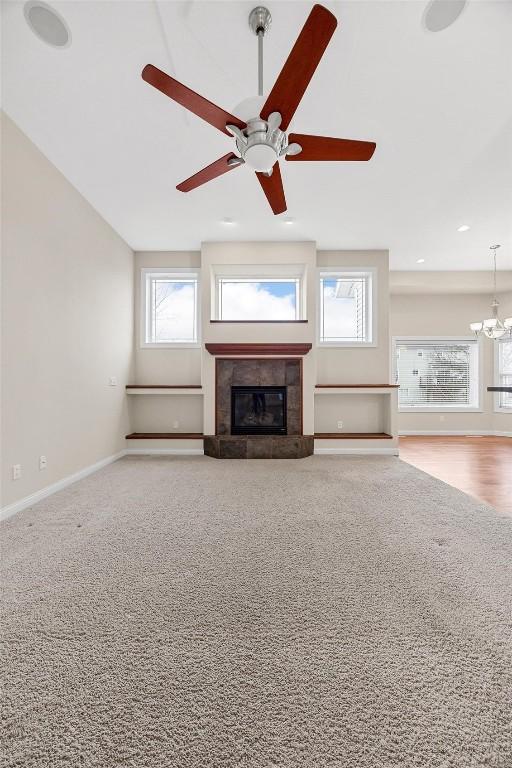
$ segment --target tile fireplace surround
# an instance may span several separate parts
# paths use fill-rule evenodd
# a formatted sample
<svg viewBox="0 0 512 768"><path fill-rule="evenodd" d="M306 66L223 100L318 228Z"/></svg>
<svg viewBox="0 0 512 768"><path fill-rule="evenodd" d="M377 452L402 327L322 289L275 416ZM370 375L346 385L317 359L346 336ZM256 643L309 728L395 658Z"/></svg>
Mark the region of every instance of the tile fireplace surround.
<svg viewBox="0 0 512 768"><path fill-rule="evenodd" d="M301 458L312 454L314 449L313 436L304 436L302 424L302 358L216 358L215 411L216 435L204 437L204 446L205 454L216 458ZM287 435L231 435L231 386L287 386Z"/></svg>

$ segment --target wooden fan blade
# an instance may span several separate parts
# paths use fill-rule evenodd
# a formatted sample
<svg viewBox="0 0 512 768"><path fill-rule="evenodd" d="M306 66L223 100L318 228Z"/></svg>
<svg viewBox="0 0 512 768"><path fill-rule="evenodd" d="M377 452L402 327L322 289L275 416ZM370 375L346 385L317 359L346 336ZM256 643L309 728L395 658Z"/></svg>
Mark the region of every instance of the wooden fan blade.
<svg viewBox="0 0 512 768"><path fill-rule="evenodd" d="M366 161L371 158L377 145L372 142L298 134L289 134L289 143L297 143L303 148L299 154L286 156L286 161Z"/></svg>
<svg viewBox="0 0 512 768"><path fill-rule="evenodd" d="M278 161L273 167L272 176L268 176L263 173L256 172L259 182L275 215L282 213L287 210L287 206L285 196L280 169Z"/></svg>
<svg viewBox="0 0 512 768"><path fill-rule="evenodd" d="M178 103L227 135L232 136L226 129L226 124L230 124L242 129L246 127L246 123L217 106L157 68L149 64L144 67L141 77L148 83Z"/></svg>
<svg viewBox="0 0 512 768"><path fill-rule="evenodd" d="M231 159L237 157L232 153L227 154L201 170L178 185L177 190L184 192L188 192L227 172L239 167L242 163L228 164Z"/></svg>
<svg viewBox="0 0 512 768"><path fill-rule="evenodd" d="M312 10L289 55L262 109L261 117L266 120L272 112L279 112L282 117L280 128L286 130L338 24L334 15L321 5L315 5Z"/></svg>

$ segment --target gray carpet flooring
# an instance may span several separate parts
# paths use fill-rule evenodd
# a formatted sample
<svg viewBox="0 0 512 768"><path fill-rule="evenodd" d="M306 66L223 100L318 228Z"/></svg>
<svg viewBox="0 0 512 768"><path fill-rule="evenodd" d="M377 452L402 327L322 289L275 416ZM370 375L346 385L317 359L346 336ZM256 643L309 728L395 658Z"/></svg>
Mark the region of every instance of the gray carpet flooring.
<svg viewBox="0 0 512 768"><path fill-rule="evenodd" d="M512 521L395 458L318 456L296 461L218 461L204 457L127 457L1 524L5 695L2 713L2 766L176 768L464 768L512 766L511 689Z"/></svg>

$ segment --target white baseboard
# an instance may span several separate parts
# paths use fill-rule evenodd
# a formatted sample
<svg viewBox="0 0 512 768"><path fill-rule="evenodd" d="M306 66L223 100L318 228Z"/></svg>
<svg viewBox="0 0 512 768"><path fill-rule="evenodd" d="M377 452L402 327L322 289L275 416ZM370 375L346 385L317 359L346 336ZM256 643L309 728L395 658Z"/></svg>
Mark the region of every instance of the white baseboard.
<svg viewBox="0 0 512 768"><path fill-rule="evenodd" d="M491 430L399 430L399 436L488 436L496 434Z"/></svg>
<svg viewBox="0 0 512 768"><path fill-rule="evenodd" d="M399 452L398 447L386 448L372 448L315 448L314 453L316 455L325 455L329 454L342 455L389 455L398 456Z"/></svg>
<svg viewBox="0 0 512 768"><path fill-rule="evenodd" d="M399 430L399 436L495 436L512 437L512 432L506 432L494 430Z"/></svg>
<svg viewBox="0 0 512 768"><path fill-rule="evenodd" d="M121 458L125 453L124 449L122 451L107 457L87 467L33 493L0 509L0 520L7 519L18 512L31 506L49 496L84 478Z"/></svg>
<svg viewBox="0 0 512 768"><path fill-rule="evenodd" d="M154 456L163 455L161 456L170 455L204 455L204 450L196 448L173 449L155 448L138 448L133 449L127 449L124 451L124 455L156 455Z"/></svg>

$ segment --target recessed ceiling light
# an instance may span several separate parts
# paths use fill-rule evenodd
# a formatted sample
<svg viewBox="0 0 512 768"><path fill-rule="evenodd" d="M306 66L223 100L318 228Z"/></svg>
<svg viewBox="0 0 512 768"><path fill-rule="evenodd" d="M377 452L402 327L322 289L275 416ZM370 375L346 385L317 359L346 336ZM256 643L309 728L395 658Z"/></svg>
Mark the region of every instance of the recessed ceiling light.
<svg viewBox="0 0 512 768"><path fill-rule="evenodd" d="M470 230L470 226L465 224L462 225L457 228L458 233L459 232L465 232L469 230Z"/></svg>
<svg viewBox="0 0 512 768"><path fill-rule="evenodd" d="M289 217L282 220L283 224L290 225L295 223L295 221L293 218Z"/></svg>
<svg viewBox="0 0 512 768"><path fill-rule="evenodd" d="M231 226L235 225L236 222L230 218L224 218L223 220L222 218L222 223L227 226Z"/></svg>
<svg viewBox="0 0 512 768"><path fill-rule="evenodd" d="M423 258L421 258L417 260L417 263L420 264L425 262L425 259Z"/></svg>
<svg viewBox="0 0 512 768"><path fill-rule="evenodd" d="M71 33L67 24L61 15L50 6L40 0L30 0L24 4L24 15L28 25L39 39L53 47L62 48L68 47L71 42Z"/></svg>
<svg viewBox="0 0 512 768"><path fill-rule="evenodd" d="M430 0L424 12L423 19L423 23L427 30L431 32L439 32L449 27L458 19L465 7L467 0Z"/></svg>

